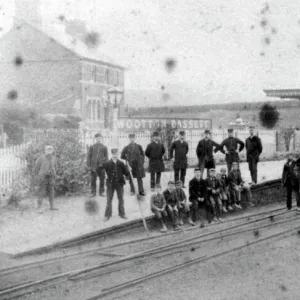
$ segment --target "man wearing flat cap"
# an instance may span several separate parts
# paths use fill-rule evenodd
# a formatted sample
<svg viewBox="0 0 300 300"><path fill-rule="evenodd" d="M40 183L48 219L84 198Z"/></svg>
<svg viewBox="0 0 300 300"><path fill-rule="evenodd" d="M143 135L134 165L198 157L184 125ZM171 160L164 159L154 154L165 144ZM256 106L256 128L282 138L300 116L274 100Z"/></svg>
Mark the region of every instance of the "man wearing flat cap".
<svg viewBox="0 0 300 300"><path fill-rule="evenodd" d="M238 153L242 151L244 147L244 142L234 136L233 129L229 127L228 132L228 138L225 139L221 144L219 150L223 153L225 154L225 158L227 165L228 173L228 175L232 168L232 163L235 162L239 163L239 155ZM224 149L225 146L225 151Z"/></svg>
<svg viewBox="0 0 300 300"><path fill-rule="evenodd" d="M118 208L119 212L119 216L124 219L127 219L125 212L124 203L124 190L125 180L129 175L128 169L122 161L118 159L118 149L111 149L112 158L104 164L104 166L107 176L107 204L105 212L105 221L109 220L112 215L112 202L115 190L116 191L119 203Z"/></svg>
<svg viewBox="0 0 300 300"><path fill-rule="evenodd" d="M245 144L245 146L247 154L247 160L252 180L252 184L256 184L257 182L257 165L259 161L259 157L262 152L263 148L262 146L261 139L257 136L254 133L254 126L249 126L249 128L250 136L246 139Z"/></svg>
<svg viewBox="0 0 300 300"><path fill-rule="evenodd" d="M142 146L136 143L135 140L135 134L129 134L129 138L130 142L129 145L125 146L121 154L121 159L126 160L129 165L133 177L130 176L130 182L129 180L131 192L132 195L135 194L135 189L133 183L133 179L134 178L136 178L137 179L138 187L139 194L143 196L145 195L143 185L143 179L145 176L144 165L145 157L144 152Z"/></svg>
<svg viewBox="0 0 300 300"><path fill-rule="evenodd" d="M105 191L104 187L105 179L105 174L104 163L107 162L108 158L108 151L106 146L101 143L101 139L102 137L100 133L96 133L95 136L96 143L92 145L89 149L87 159L87 165L89 169L91 172L91 193L93 197L96 196L96 184L97 178L98 176L100 181L99 188L99 193L101 197L104 197L104 193Z"/></svg>
<svg viewBox="0 0 300 300"><path fill-rule="evenodd" d="M151 175L150 177L150 181L151 191L154 191L155 185L156 184L160 184L161 177L161 173L164 172L165 168L163 160L163 157L165 153L165 149L164 145L160 142L160 137L158 132L154 132L153 137L153 141L149 144L148 145L145 151L145 155L149 160L149 171Z"/></svg>
<svg viewBox="0 0 300 300"><path fill-rule="evenodd" d="M205 167L207 170L207 178L208 176L208 170L212 168L215 168L215 163L213 155L213 148L215 148L215 152L217 152L220 146L220 145L212 140L211 139L211 134L210 130L206 129L204 133L205 136L204 139L200 140L198 144L196 149L196 153L198 158L199 166L201 172L201 176L203 177Z"/></svg>
<svg viewBox="0 0 300 300"><path fill-rule="evenodd" d="M182 182L183 186L184 189L185 187L185 182L186 170L188 165L187 154L189 150L189 148L188 144L185 140L185 132L180 130L179 135L179 139L173 142L171 146L170 153L170 158L173 162L174 174L175 178L175 182L179 181L179 178ZM175 160L174 157L174 151L175 153Z"/></svg>

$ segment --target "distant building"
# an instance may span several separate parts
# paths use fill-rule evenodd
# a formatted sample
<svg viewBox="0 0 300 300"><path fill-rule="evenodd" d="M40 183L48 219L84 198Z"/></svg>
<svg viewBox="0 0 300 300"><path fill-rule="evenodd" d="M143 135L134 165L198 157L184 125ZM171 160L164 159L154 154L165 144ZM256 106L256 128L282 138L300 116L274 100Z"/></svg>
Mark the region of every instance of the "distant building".
<svg viewBox="0 0 300 300"><path fill-rule="evenodd" d="M300 100L300 89L266 89L264 91L267 97L272 97L284 99L286 98L291 99L296 99Z"/></svg>
<svg viewBox="0 0 300 300"><path fill-rule="evenodd" d="M113 87L124 89L124 68L116 63L111 59L102 55L95 49L90 49L81 41L72 41L72 37L67 35L59 40L54 36L50 36L41 30L41 22L38 10L38 0L27 1L15 0L16 6L16 15L12 28L0 40L0 101L17 101L25 103L37 109L40 113L55 114L75 114L81 116L89 128L107 128L110 124L112 108L108 101L106 92ZM119 106L119 113L123 113L124 105L124 95ZM29 24L28 15L35 24Z"/></svg>
<svg viewBox="0 0 300 300"><path fill-rule="evenodd" d="M231 122L229 123L229 127L234 129L237 130L244 130L248 128L249 126L249 122L244 122L242 118L237 118L235 122Z"/></svg>

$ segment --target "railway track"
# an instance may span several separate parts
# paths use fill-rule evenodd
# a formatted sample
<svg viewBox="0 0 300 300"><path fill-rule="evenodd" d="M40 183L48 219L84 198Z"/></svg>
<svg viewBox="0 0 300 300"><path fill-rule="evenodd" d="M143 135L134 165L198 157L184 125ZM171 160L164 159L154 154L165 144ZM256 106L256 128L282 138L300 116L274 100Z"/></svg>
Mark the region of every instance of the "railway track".
<svg viewBox="0 0 300 300"><path fill-rule="evenodd" d="M12 279L10 288L4 288L0 293L0 299L11 299L18 296L22 296L36 290L55 285L64 284L67 282L77 282L81 280L86 280L107 274L113 273L117 270L123 270L129 268L137 263L146 263L149 258L156 255L163 256L167 254L174 255L174 253L181 253L187 247L193 246L195 250L199 245L229 238L259 229L260 230L265 230L272 227L291 223L299 220L299 217L290 218L291 211L284 211L281 209L237 218L235 221L244 220L244 222L195 236L190 237L142 251L134 250L134 253L112 260L105 260L99 263L99 258L92 260L92 266L64 272L63 270L56 275L38 280L33 276L26 281L14 283L13 278L16 273L22 273L22 266L5 270L0 273L0 283L1 277L10 275ZM39 276L38 279L42 276L41 267L46 265L45 262L37 263L25 265L23 270L31 270L31 272ZM70 259L79 258L73 255L59 258L46 262L47 264L55 263L70 262ZM96 251L104 253L105 247L101 247L88 254L86 253L81 255L94 256ZM128 243L123 243L110 246L110 249L122 249ZM162 244L161 238L157 237L157 241ZM247 227L241 230L236 230L242 227ZM137 246L143 242L136 242ZM153 237L152 242L156 239ZM92 259L88 256L88 260ZM144 239L145 242L150 242Z"/></svg>

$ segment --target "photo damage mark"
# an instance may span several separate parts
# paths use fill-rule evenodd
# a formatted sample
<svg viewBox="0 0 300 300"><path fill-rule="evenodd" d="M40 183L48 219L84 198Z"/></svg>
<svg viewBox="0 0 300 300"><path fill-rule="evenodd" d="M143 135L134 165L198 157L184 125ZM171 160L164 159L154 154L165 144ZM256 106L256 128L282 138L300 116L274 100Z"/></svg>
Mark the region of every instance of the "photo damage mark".
<svg viewBox="0 0 300 300"><path fill-rule="evenodd" d="M173 72L176 67L177 63L175 59L171 58L167 58L169 59L166 59L165 63L165 67L166 69L169 73Z"/></svg>
<svg viewBox="0 0 300 300"><path fill-rule="evenodd" d="M18 97L18 92L16 90L12 90L8 92L7 97L9 100L16 100Z"/></svg>

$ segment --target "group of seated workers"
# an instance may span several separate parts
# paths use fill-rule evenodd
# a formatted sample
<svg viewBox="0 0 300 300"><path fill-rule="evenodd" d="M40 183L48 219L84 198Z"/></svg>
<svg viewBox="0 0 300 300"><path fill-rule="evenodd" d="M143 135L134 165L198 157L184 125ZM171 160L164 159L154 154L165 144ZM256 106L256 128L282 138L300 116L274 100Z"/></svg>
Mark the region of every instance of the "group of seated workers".
<svg viewBox="0 0 300 300"><path fill-rule="evenodd" d="M197 221L197 215L199 215L200 221L200 227L204 227L204 221L203 212L205 213L208 223L215 221L222 222L222 214L235 209L242 210L241 201L241 193L245 192L248 203L253 206L252 201L252 196L250 188L243 180L241 174L238 163L233 163L232 169L227 176L225 168L221 168L220 173L216 174L216 169L210 169L206 180L202 179L202 175L199 168L195 168L194 173L194 178L189 183L189 197L187 197L180 180L176 182L169 180L167 189L162 192L161 185L157 183L154 194L151 197L151 209L155 216L161 223L161 232L167 232L166 221L167 217L171 219L174 230L180 230L182 225L184 224L183 220L185 215L187 221L191 226L195 226L195 221Z"/></svg>

